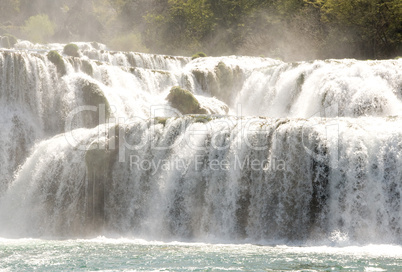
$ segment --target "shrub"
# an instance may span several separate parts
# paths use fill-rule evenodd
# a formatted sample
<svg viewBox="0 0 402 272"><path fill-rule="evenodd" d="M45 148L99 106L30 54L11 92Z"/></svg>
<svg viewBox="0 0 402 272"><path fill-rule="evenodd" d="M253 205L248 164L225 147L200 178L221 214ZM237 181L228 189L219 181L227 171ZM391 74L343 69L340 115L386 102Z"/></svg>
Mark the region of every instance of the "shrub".
<svg viewBox="0 0 402 272"><path fill-rule="evenodd" d="M48 59L56 66L57 70L61 75L65 75L66 74L66 70L64 61L60 54L57 51L53 50L47 54Z"/></svg>
<svg viewBox="0 0 402 272"><path fill-rule="evenodd" d="M206 54L202 52L199 52L197 53L192 56L192 60L197 59L195 58L207 57L207 55Z"/></svg>
<svg viewBox="0 0 402 272"><path fill-rule="evenodd" d="M181 88L177 86L171 89L169 94L166 99L170 102L173 107L177 109L183 114L206 114L207 112L205 109L201 108L200 103L190 91Z"/></svg>
<svg viewBox="0 0 402 272"><path fill-rule="evenodd" d="M25 22L24 31L32 42L39 43L43 43L49 39L54 33L54 25L50 20L47 15L45 15L41 14L41 15L32 16Z"/></svg>
<svg viewBox="0 0 402 272"><path fill-rule="evenodd" d="M63 53L69 56L75 57L79 57L78 49L79 51L79 49L77 45L75 44L69 43L71 44L68 44L64 47L63 52Z"/></svg>

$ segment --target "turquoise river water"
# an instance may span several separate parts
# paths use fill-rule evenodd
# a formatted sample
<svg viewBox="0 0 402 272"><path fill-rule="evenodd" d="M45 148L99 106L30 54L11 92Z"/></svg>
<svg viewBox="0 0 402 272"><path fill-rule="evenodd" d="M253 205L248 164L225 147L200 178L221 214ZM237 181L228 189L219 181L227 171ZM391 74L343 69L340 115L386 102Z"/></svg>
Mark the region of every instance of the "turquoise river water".
<svg viewBox="0 0 402 272"><path fill-rule="evenodd" d="M402 247L393 245L337 246L306 246L237 244L214 244L170 242L150 242L142 240L118 239L110 239L100 237L90 240L48 240L20 239L14 240L4 239L0 240L0 271L401 271L402 263Z"/></svg>

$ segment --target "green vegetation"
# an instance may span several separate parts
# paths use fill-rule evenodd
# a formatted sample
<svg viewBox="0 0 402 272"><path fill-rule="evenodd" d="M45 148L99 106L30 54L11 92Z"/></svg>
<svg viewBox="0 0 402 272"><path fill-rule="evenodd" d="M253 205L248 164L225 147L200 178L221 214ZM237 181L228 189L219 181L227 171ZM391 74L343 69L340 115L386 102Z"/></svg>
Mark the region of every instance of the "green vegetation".
<svg viewBox="0 0 402 272"><path fill-rule="evenodd" d="M329 36L325 42L327 49L335 51L339 48L344 51L347 50L346 46L350 47L348 55L353 56L358 55L362 58L380 58L393 57L402 50L402 6L401 1L395 0L366 0L362 1L312 0L307 2L315 7L320 12L322 24L326 27L326 32Z"/></svg>
<svg viewBox="0 0 402 272"><path fill-rule="evenodd" d="M194 54L192 57L193 60L197 58L206 57L208 56L206 54L202 52L197 52L199 53Z"/></svg>
<svg viewBox="0 0 402 272"><path fill-rule="evenodd" d="M13 34L21 38L37 42L81 40L98 41L108 44L112 50L138 51L190 56L201 48L210 55L241 54L277 58L287 61L323 58L342 58L349 57L365 59L393 58L402 54L402 5L400 0L367 0L351 1L329 0L251 0L244 1L224 0L101 0L86 1L66 0L2 0L0 7L0 32Z"/></svg>
<svg viewBox="0 0 402 272"><path fill-rule="evenodd" d="M75 57L79 57L79 52L78 54L79 49L77 45L75 44L69 43L71 44L68 44L64 47L63 52L65 54L69 56Z"/></svg>
<svg viewBox="0 0 402 272"><path fill-rule="evenodd" d="M222 0L206 0L202 1L192 0L170 0L168 1L153 1L155 7L148 12L145 18L145 45L153 51L161 51L168 54L187 53L195 47L202 48L215 55L230 54L264 55L268 57L289 60L320 58L337 58L352 57L364 59L388 58L402 53L402 6L399 0L373 0L351 1L327 0L271 0L267 1L255 0L244 1Z"/></svg>
<svg viewBox="0 0 402 272"><path fill-rule="evenodd" d="M54 25L50 20L48 16L48 15L41 14L39 15L33 16L28 19L25 23L24 30L25 33L28 37L30 41L38 43L43 43L47 41L54 33L55 26Z"/></svg>
<svg viewBox="0 0 402 272"><path fill-rule="evenodd" d="M48 59L55 65L59 74L63 76L64 75L66 74L66 69L64 61L62 57L57 51L53 50L47 54Z"/></svg>
<svg viewBox="0 0 402 272"><path fill-rule="evenodd" d="M183 114L207 114L207 111L201 107L198 101L193 94L189 91L181 88L177 86L176 86L171 89L169 94L166 99L170 102L173 107L177 109Z"/></svg>

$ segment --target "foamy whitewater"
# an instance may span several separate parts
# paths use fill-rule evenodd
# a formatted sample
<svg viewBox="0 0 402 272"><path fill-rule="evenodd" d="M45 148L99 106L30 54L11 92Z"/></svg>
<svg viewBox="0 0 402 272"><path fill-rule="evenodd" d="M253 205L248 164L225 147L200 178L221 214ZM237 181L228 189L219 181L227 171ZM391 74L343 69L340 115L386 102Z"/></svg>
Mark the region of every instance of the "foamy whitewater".
<svg viewBox="0 0 402 272"><path fill-rule="evenodd" d="M205 269L209 271L288 270L325 271L329 270L377 271L398 270L402 263L402 59L377 61L333 60L287 63L272 59L240 56L190 58L127 52L115 52L98 43L78 43L80 58L63 55L64 44L41 45L19 40L14 49L0 49L0 238L0 271L23 270L100 270L183 271ZM183 115L165 99L174 85L191 91L208 114ZM56 50L62 55L65 71L53 64L46 55L51 50ZM98 252L97 258L88 253Z"/></svg>

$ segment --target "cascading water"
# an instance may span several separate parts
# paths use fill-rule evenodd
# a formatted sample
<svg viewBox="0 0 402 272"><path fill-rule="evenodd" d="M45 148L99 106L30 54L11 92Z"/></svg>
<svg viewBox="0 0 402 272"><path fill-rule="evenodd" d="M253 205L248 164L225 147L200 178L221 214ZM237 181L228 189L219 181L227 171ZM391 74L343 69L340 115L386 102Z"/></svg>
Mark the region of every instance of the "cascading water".
<svg viewBox="0 0 402 272"><path fill-rule="evenodd" d="M264 58L238 57L203 58L195 59L146 54L107 51L104 45L93 43L79 43L81 57L77 58L62 56L67 72L62 75L46 56L49 49L62 51L63 45L57 44L43 46L21 41L14 46L18 49L0 51L0 96L2 125L0 155L1 182L0 215L0 237L77 237L103 234L132 236L153 239L173 239L243 241L304 241L345 239L366 243L401 243L402 213L401 201L402 177L402 60L366 61L336 60L290 63ZM179 86L192 92L203 108L212 115L182 115L165 100L172 86Z"/></svg>

